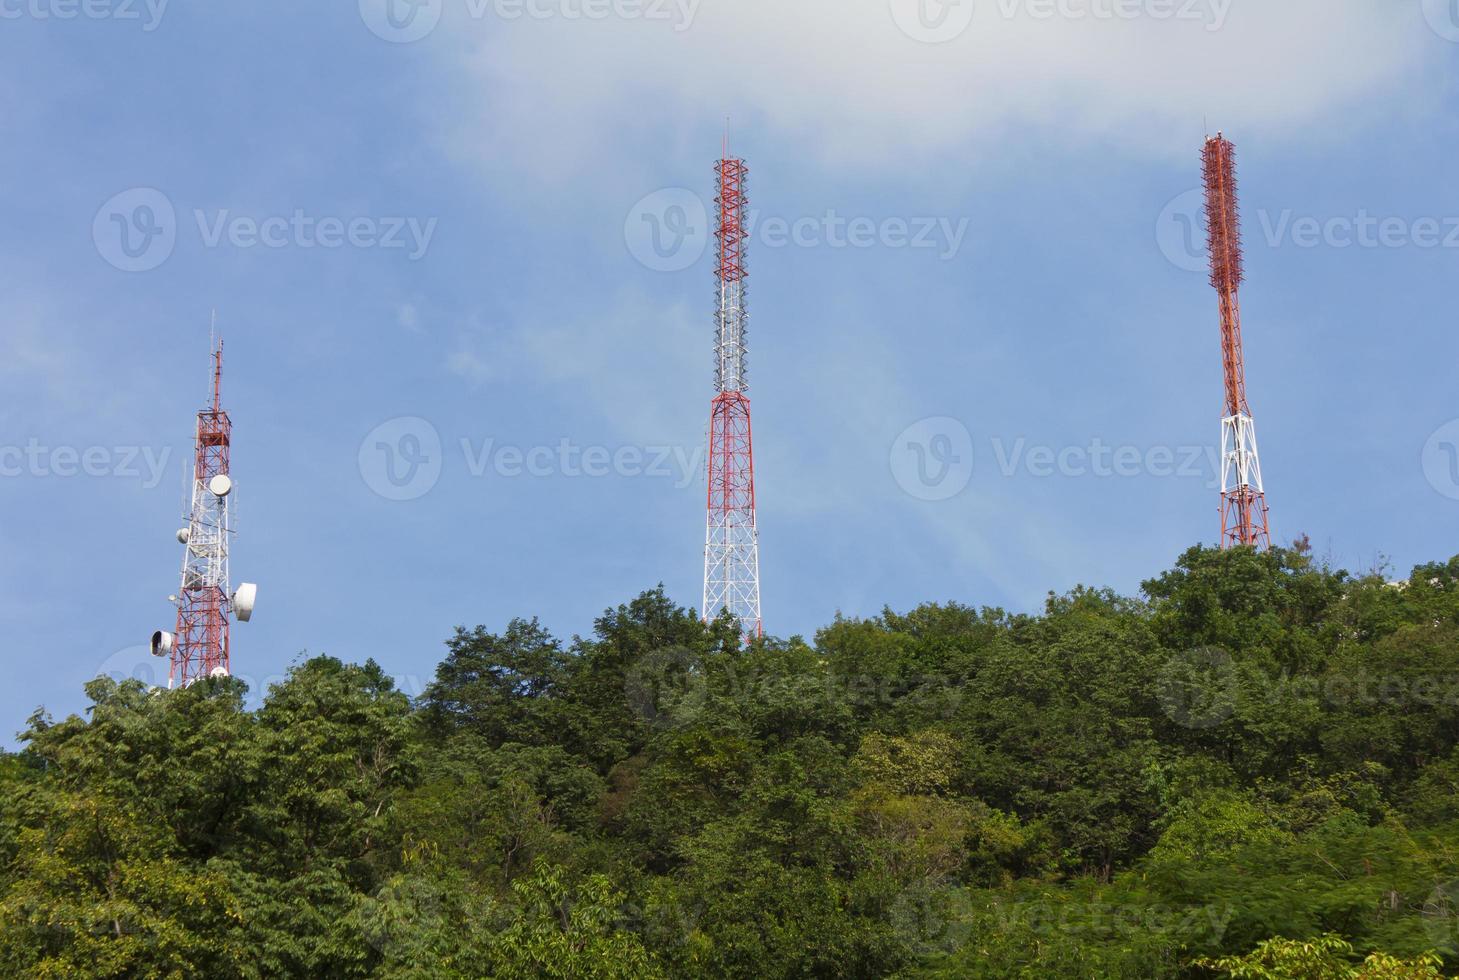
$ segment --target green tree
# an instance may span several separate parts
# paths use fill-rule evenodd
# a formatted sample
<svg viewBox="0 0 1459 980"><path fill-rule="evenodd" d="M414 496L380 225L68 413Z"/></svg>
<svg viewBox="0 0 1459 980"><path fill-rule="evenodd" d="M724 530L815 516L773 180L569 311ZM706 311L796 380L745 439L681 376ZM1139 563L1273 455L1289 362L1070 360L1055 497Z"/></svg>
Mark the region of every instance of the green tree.
<svg viewBox="0 0 1459 980"><path fill-rule="evenodd" d="M1255 950L1243 956L1200 961L1200 965L1207 966L1237 980L1381 980L1443 980L1443 974L1439 972L1440 960L1436 955L1425 954L1410 960L1402 960L1377 952L1359 964L1352 964L1353 946L1337 936L1325 935L1308 941L1275 938L1259 944Z"/></svg>

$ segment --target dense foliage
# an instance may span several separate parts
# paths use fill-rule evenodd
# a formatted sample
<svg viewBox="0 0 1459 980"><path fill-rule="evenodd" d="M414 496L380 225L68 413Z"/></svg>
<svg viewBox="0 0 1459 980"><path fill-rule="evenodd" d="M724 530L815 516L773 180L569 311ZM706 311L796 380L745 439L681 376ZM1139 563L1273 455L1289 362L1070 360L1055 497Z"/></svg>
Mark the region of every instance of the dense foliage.
<svg viewBox="0 0 1459 980"><path fill-rule="evenodd" d="M1124 977L1419 978L1459 973L1459 563L1420 567L1402 584L1320 568L1301 549L1266 553L1193 549L1135 599L1089 588L1050 598L1042 616L949 604L830 624L813 638L741 643L734 622L705 623L655 590L602 616L592 637L561 644L533 620L455 633L433 683L413 703L376 664L307 659L247 711L242 683L227 678L168 693L103 678L90 683L87 718L31 717L18 754L0 755L0 977Z"/></svg>

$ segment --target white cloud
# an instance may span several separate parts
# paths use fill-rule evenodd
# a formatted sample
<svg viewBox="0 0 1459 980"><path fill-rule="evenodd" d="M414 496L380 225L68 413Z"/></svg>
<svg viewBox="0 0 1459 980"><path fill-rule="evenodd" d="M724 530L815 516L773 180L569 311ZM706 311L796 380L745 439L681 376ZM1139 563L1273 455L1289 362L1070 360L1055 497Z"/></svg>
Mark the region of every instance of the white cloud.
<svg viewBox="0 0 1459 980"><path fill-rule="evenodd" d="M976 0L972 22L958 37L941 44L919 43L898 28L893 9L920 2L936 13L938 0L701 0L690 27L641 19L575 20L560 17L472 21L465 29L473 45L452 50L484 106L456 136L482 156L551 173L603 165L604 145L623 144L663 121L697 123L730 115L770 126L805 154L871 168L927 166L927 155L998 151L993 141L1008 126L1029 126L1073 138L1115 139L1132 152L1188 153L1204 122L1246 135L1263 130L1298 139L1367 99L1381 105L1390 83L1445 46L1425 27L1418 4L1338 4L1321 0Z"/></svg>
<svg viewBox="0 0 1459 980"><path fill-rule="evenodd" d="M447 358L446 367L449 372L474 384L481 384L494 378L494 373L487 360L474 351L463 347L449 354Z"/></svg>

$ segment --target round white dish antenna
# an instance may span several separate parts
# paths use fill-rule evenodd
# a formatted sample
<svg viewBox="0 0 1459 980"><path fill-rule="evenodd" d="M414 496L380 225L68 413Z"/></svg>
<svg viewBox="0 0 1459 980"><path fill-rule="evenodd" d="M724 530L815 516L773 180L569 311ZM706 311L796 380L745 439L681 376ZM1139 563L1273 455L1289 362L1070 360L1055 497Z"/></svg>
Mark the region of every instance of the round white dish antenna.
<svg viewBox="0 0 1459 980"><path fill-rule="evenodd" d="M228 496L232 489L233 485L230 477L225 474L218 474L211 478L208 484L208 489L213 495L221 498Z"/></svg>
<svg viewBox="0 0 1459 980"><path fill-rule="evenodd" d="M233 594L232 601L234 611L239 622L249 622L256 602L257 590L257 585L252 583L241 583Z"/></svg>
<svg viewBox="0 0 1459 980"><path fill-rule="evenodd" d="M190 528L182 528L177 531L176 536L179 543L186 544L188 543L190 535Z"/></svg>
<svg viewBox="0 0 1459 980"><path fill-rule="evenodd" d="M170 632L159 630L152 634L150 645L151 655L158 657L169 657L175 647L175 638Z"/></svg>

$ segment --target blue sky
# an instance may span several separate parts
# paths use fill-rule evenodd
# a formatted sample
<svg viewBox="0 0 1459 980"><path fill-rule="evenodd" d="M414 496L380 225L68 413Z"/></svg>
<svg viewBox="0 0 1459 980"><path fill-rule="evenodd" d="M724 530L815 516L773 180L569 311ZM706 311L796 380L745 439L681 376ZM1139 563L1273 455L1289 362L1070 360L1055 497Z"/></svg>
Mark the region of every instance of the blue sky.
<svg viewBox="0 0 1459 980"><path fill-rule="evenodd" d="M206 385L209 312L215 308L226 345L225 403L234 418L238 524L232 578L260 583L258 613L234 632L234 671L260 688L304 652L380 661L413 692L429 679L452 627L536 615L563 637L590 630L594 615L662 581L681 603L698 603L702 571L704 426L710 397L712 281L702 222L725 121L751 170L751 356L766 628L807 635L832 618L948 600L1035 611L1046 592L1085 583L1128 591L1219 530L1211 464L1222 400L1215 296L1187 253L1202 134L1221 128L1238 146L1248 274L1243 296L1249 383L1276 537L1309 533L1317 551L1355 570L1388 555L1397 571L1459 551L1459 408L1451 288L1459 269L1456 97L1459 13L1448 0L1364 4L1287 0L989 0L941 7L936 0L733 0L432 0L230 5L0 0L0 191L6 222L0 254L0 627L14 675L0 693L8 733L41 703L58 716L83 707L82 683L100 671L146 674L145 637L171 621L185 468Z"/></svg>

